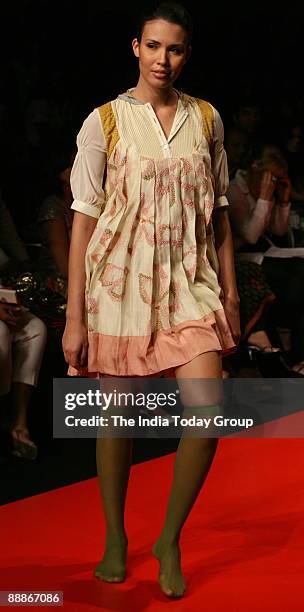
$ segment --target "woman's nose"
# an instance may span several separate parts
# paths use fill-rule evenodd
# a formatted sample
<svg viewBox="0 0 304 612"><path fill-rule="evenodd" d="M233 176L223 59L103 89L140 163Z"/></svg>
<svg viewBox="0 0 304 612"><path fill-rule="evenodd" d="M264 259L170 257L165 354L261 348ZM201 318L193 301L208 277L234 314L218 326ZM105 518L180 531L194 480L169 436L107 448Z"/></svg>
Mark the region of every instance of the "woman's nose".
<svg viewBox="0 0 304 612"><path fill-rule="evenodd" d="M168 55L166 50L164 49L160 49L159 51L158 62L159 64L164 65L168 64Z"/></svg>

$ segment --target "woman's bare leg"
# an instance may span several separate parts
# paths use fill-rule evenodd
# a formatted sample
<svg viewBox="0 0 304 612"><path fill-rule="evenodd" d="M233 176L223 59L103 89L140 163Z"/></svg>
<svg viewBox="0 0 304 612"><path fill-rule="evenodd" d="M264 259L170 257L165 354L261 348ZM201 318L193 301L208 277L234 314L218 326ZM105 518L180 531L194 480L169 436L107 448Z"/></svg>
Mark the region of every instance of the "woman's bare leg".
<svg viewBox="0 0 304 612"><path fill-rule="evenodd" d="M95 571L95 576L103 580L113 582L120 582L124 580L126 571L127 546L128 542L124 522L124 511L132 457L132 439L128 438L98 438L96 448L97 469L106 525L106 539L104 556Z"/></svg>
<svg viewBox="0 0 304 612"><path fill-rule="evenodd" d="M113 436L97 438L96 453L97 471L105 519L106 529L105 551L102 559L95 570L95 576L102 580L110 582L121 582L125 579L128 538L126 534L124 522L125 505L132 458L133 442L132 438L121 438ZM113 385L112 377L105 376L102 383L104 392L110 393Z"/></svg>
<svg viewBox="0 0 304 612"><path fill-rule="evenodd" d="M183 595L185 588L185 584L181 569L181 554L179 546L179 541L181 530L199 493L211 466L217 447L218 438L182 437L181 437L176 455L173 480L163 528L159 538L153 547L153 552L160 562L160 569L159 578L161 589L166 595L176 597ZM221 378L222 373L221 358L217 352L210 352L199 356L189 363L176 369L176 377L179 384L183 385L182 380L198 378L204 379ZM203 403L209 405L217 404L212 399L211 403L206 396L204 403L200 394L189 389L190 402L187 401L187 380L184 380L184 386L180 386L182 400L186 406L190 403L193 409L192 413L195 414L196 407ZM199 390L200 385L198 380L197 389Z"/></svg>

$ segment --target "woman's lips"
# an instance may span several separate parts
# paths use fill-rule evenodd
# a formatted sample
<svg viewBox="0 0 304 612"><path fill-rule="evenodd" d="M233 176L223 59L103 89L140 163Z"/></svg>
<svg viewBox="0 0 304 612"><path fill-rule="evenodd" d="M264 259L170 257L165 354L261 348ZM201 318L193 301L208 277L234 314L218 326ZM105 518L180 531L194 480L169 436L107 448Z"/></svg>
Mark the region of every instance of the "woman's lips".
<svg viewBox="0 0 304 612"><path fill-rule="evenodd" d="M169 77L169 73L167 72L152 71L155 77L160 79L164 79Z"/></svg>

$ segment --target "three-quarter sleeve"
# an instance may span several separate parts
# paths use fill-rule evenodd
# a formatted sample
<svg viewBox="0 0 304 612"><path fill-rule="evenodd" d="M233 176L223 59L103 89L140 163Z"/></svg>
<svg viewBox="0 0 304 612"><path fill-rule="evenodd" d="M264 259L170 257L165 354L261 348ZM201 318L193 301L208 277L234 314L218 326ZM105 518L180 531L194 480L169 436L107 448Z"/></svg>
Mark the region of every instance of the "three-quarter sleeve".
<svg viewBox="0 0 304 612"><path fill-rule="evenodd" d="M217 208L230 205L225 195L229 185L229 178L226 153L224 147L224 129L222 120L217 110L213 106L214 122L214 135L212 155L212 168L214 180L214 207Z"/></svg>
<svg viewBox="0 0 304 612"><path fill-rule="evenodd" d="M103 180L106 164L107 152L105 139L99 114L95 108L85 120L77 136L77 152L71 172L71 188L74 200L71 207L72 209L96 218L98 219L103 210L105 202L105 196L103 188Z"/></svg>

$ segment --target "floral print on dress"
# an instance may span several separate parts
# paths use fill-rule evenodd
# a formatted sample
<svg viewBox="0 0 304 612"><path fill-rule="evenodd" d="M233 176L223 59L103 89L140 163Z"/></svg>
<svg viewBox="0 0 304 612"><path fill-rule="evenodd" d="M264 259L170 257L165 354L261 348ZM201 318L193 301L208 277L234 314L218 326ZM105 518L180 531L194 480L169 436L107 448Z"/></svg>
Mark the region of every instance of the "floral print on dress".
<svg viewBox="0 0 304 612"><path fill-rule="evenodd" d="M87 308L88 314L95 315L97 315L99 312L99 308L97 299L93 297L89 297L88 300L87 304Z"/></svg>
<svg viewBox="0 0 304 612"><path fill-rule="evenodd" d="M152 333L156 331L169 329L171 324L170 313L176 313L179 307L179 299L180 287L178 282L171 281L168 275L160 264L154 265L154 277L140 273L138 277L139 285L139 291L141 298L145 304L151 306L150 314L150 318L148 322L147 333Z"/></svg>
<svg viewBox="0 0 304 612"><path fill-rule="evenodd" d="M129 243L128 252L133 255L137 247L141 244L146 242L148 245L153 246L155 242L154 231L154 204L151 200L146 203L146 198L144 193L141 193L140 204L138 212L134 218L131 230L131 237Z"/></svg>
<svg viewBox="0 0 304 612"><path fill-rule="evenodd" d="M113 163L108 164L107 189L107 203L99 222L100 228L89 250L93 278L89 286L90 296L103 304L103 313L111 303L111 318L102 318L104 333L115 335L115 321L119 322L119 334L130 336L133 322L144 336L168 329L182 321L184 315L190 307L190 317L194 319L201 316L201 310L196 310L193 300L187 305L187 287L199 282L206 283L206 279L210 274L214 283L214 271L208 260L206 228L210 228L213 207L212 184L205 175L204 155L197 153L177 159L153 159L145 157L136 158L131 150L118 143L112 158ZM98 321L95 301L88 303L88 316ZM203 265L205 271L201 282L200 269ZM139 178L138 188L134 182L136 172ZM94 287L99 280L98 294Z"/></svg>
<svg viewBox="0 0 304 612"><path fill-rule="evenodd" d="M113 218L117 212L119 205L123 207L127 206L127 179L130 175L131 171L131 164L127 153L120 153L118 146L115 151L113 163L108 163L108 169L105 189L106 195L106 200L108 201L110 196L115 192L116 196L112 203L111 207L107 212L107 218Z"/></svg>
<svg viewBox="0 0 304 612"><path fill-rule="evenodd" d="M195 277L197 265L197 248L195 244L188 249L188 251L184 252L183 259L183 264L187 277L193 282Z"/></svg>
<svg viewBox="0 0 304 612"><path fill-rule="evenodd" d="M122 267L109 263L107 263L99 279L103 287L107 287L107 292L110 297L115 301L122 301L124 297L125 293L125 287L126 281L129 271L126 266Z"/></svg>

